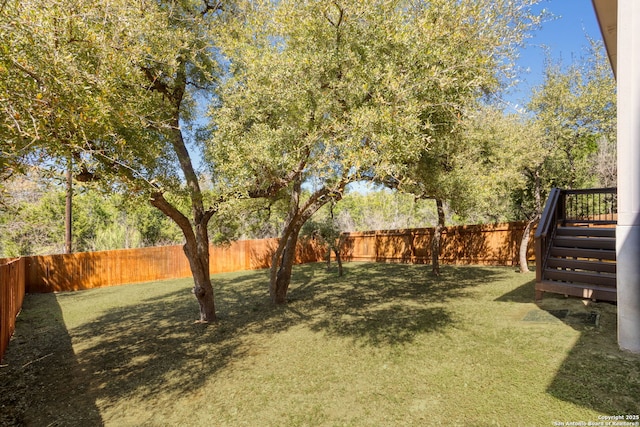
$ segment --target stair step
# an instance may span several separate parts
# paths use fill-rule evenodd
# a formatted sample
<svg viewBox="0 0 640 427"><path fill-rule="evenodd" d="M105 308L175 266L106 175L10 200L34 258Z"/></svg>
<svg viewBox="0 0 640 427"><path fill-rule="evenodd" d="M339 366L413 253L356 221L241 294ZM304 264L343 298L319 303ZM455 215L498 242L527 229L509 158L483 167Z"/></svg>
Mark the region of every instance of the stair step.
<svg viewBox="0 0 640 427"><path fill-rule="evenodd" d="M611 219L596 220L592 220L568 219L564 219L562 223L569 226L584 227L597 225L600 226L613 226L617 225L617 220Z"/></svg>
<svg viewBox="0 0 640 427"><path fill-rule="evenodd" d="M552 246L550 250L550 255L553 257L560 257L579 258L601 260L607 260L616 261L616 255L615 250L586 249L567 247L558 247Z"/></svg>
<svg viewBox="0 0 640 427"><path fill-rule="evenodd" d="M575 283L581 283L593 285L597 285L607 287L616 287L616 276L611 274L603 274L579 271L560 270L552 269L545 269L543 275L543 279L547 280L568 282Z"/></svg>
<svg viewBox="0 0 640 427"><path fill-rule="evenodd" d="M556 232L556 236L574 236L597 237L606 237L615 238L615 228L612 227L608 228L584 227L558 227Z"/></svg>
<svg viewBox="0 0 640 427"><path fill-rule="evenodd" d="M558 268L565 269L572 269L598 272L611 273L616 274L616 263L612 262L587 260L580 260L564 258L558 258L552 257L548 259L546 266L549 268L558 269Z"/></svg>
<svg viewBox="0 0 640 427"><path fill-rule="evenodd" d="M589 285L577 285L569 283L545 280L536 283L535 287L536 293L548 292L598 300L607 301L617 301L617 292L615 288Z"/></svg>
<svg viewBox="0 0 640 427"><path fill-rule="evenodd" d="M605 237L561 237L553 238L553 245L557 247L565 247L587 249L592 249L615 250L615 244L616 246L615 238Z"/></svg>

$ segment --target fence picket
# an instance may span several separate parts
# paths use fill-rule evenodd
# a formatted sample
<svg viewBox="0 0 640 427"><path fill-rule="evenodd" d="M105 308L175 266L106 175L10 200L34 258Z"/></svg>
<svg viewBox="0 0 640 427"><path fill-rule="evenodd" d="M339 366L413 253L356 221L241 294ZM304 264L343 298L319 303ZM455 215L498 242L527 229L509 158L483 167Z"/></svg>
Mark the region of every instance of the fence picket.
<svg viewBox="0 0 640 427"><path fill-rule="evenodd" d="M11 337L15 329L15 323L16 317L21 309L25 293L25 260L20 258L6 262L0 262L0 359L2 358Z"/></svg>

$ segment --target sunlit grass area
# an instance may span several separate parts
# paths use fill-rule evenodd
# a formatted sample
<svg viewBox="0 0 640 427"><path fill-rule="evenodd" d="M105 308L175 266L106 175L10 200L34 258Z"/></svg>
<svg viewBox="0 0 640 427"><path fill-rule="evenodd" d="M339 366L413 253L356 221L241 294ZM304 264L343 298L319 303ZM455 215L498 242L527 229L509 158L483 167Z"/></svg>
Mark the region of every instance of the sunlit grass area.
<svg viewBox="0 0 640 427"><path fill-rule="evenodd" d="M194 324L198 311L190 280L173 280L69 293L28 296L0 374L0 424L144 426L365 426L494 425L549 426L555 422L598 421L601 415L640 414L640 357L621 352L616 348L616 305L549 296L536 306L533 300L533 274L518 274L514 268L445 266L440 277L433 277L427 265L348 263L343 278L321 264L295 266L289 305L274 308L268 301L267 271L250 271L214 276L220 322L208 325Z"/></svg>

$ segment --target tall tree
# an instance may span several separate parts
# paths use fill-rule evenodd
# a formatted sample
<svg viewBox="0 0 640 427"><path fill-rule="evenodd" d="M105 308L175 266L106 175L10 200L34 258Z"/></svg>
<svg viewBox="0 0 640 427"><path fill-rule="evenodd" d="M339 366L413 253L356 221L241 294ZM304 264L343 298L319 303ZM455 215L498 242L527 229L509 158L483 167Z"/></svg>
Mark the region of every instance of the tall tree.
<svg viewBox="0 0 640 427"><path fill-rule="evenodd" d="M582 188L598 184L592 175L594 154L598 152L598 140L615 141L616 129L616 85L602 44L592 41L586 55L563 67L561 62L553 62L549 60L546 66L544 83L534 89L528 108L534 115L534 120L543 132L542 144L546 152L542 159L544 187Z"/></svg>
<svg viewBox="0 0 640 427"><path fill-rule="evenodd" d="M211 111L215 127L208 153L221 174L220 183L235 188L247 197L275 197L287 193L290 211L271 266L270 291L273 303L285 303L290 280L294 249L302 226L323 204L340 199L348 182L370 180L398 185L410 166L431 146L446 144L453 124L458 122L470 99L475 99L484 91L490 91L509 76L511 55L537 17L531 16L529 8L536 0L460 1L437 0L428 2L339 0L330 2L285 0L277 2L265 1L248 2L222 38L221 51L228 58L230 71L221 93L219 107ZM312 189L308 197L303 197L302 190L304 182Z"/></svg>
<svg viewBox="0 0 640 427"><path fill-rule="evenodd" d="M74 175L93 179L100 178L109 188L147 195L151 203L179 226L186 242L184 247L194 278L194 290L200 306L200 322L215 321L215 305L209 271L209 239L207 226L216 209L215 202L207 202L187 143L189 127L196 111L195 94L200 91L210 95L219 71L214 43L214 28L225 15L221 2L210 0L124 1L52 0L7 0L1 4L0 95L2 102L0 136L3 151L14 165L19 165L22 154L28 152L49 160L45 165L55 165L56 160L74 156ZM184 210L174 201L185 196L190 205Z"/></svg>
<svg viewBox="0 0 640 427"><path fill-rule="evenodd" d="M540 218L546 197L552 187L565 188L584 188L592 186L607 186L615 184L615 148L616 132L616 86L603 45L591 40L585 56L578 59L565 68L561 62L547 62L544 82L538 87L534 88L528 108L532 114L526 132L532 149L537 155L530 158L522 170L526 186L513 188L512 197L520 217L528 222L520 248L520 269L527 272L526 253L530 227Z"/></svg>
<svg viewBox="0 0 640 427"><path fill-rule="evenodd" d="M525 184L522 172L524 167L537 159L539 154L534 143L538 141L525 131L527 123L515 115L505 115L501 110L489 105L477 105L477 108L465 113L464 122L457 123L451 133L444 136L448 140L447 144L436 145L424 154L411 172L412 182L404 187L405 191L410 191L422 198L434 199L438 210L438 222L432 240L432 269L435 274L439 274L439 255L441 230L445 225L445 206L463 218L479 221L512 219L510 212L512 207L509 203L511 193L517 188L523 188Z"/></svg>

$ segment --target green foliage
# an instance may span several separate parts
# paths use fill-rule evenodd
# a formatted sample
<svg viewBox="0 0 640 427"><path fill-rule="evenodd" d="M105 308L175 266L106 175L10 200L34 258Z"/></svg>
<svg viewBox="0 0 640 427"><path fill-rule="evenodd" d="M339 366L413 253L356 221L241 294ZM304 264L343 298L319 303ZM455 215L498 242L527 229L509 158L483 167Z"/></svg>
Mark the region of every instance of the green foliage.
<svg viewBox="0 0 640 427"><path fill-rule="evenodd" d="M463 151L457 159L458 171L464 174L466 192L453 193L452 201L462 201L454 204L466 218L476 218L472 223L518 220L514 215L510 201L510 194L526 186L526 180L523 171L527 166L537 162L542 152L535 142L536 130L528 122L518 115L508 115L495 108L487 106L481 108L471 117L465 133L465 141Z"/></svg>
<svg viewBox="0 0 640 427"><path fill-rule="evenodd" d="M369 191L365 193L355 192L349 192L343 198L333 209L335 218L343 231L360 231L430 227L434 226L437 222L437 215L433 201L416 199L414 195L383 189L373 191Z"/></svg>
<svg viewBox="0 0 640 427"><path fill-rule="evenodd" d="M598 151L599 140L603 138L607 141L616 141L616 85L602 44L592 42L588 55L563 68L561 63L548 62L545 74L545 82L539 87L534 89L529 108L535 115L533 120L542 131L541 145L544 151L540 164L545 188L557 187L566 188L582 188L600 185L599 177L592 173L593 169L594 156Z"/></svg>
<svg viewBox="0 0 640 427"><path fill-rule="evenodd" d="M45 193L38 204L21 203L4 211L0 220L0 226L3 230L0 245L4 257L12 257L24 255L32 255L38 253L59 253L64 251L64 213L65 209L64 192Z"/></svg>
<svg viewBox="0 0 640 427"><path fill-rule="evenodd" d="M536 0L460 1L441 0L425 3L345 0L330 3L318 1L264 1L239 2L238 11L220 31L220 51L229 61L229 74L222 82L217 104L209 111L212 120L211 137L206 143L208 163L215 166L215 183L235 195L288 199L288 212L271 269L270 293L274 303L284 303L291 273L292 251L301 227L323 205L341 199L347 184L365 180L396 186L412 181L413 166L431 152L444 152L460 131L462 118L480 96L496 91L512 68L515 50L538 19L529 12ZM301 191L303 181L311 184L311 191L307 198ZM442 168L442 162L430 161L429 167Z"/></svg>
<svg viewBox="0 0 640 427"><path fill-rule="evenodd" d="M197 146L186 147L194 127L197 94L204 91L205 99L211 96L219 71L213 27L226 13L221 2L210 3L202 0L159 1L147 0L132 2L125 0L22 1L7 0L0 9L0 66L0 100L5 108L0 110L0 138L3 155L7 152L8 164L22 166L21 154L26 150L39 153L39 165L58 167L74 162L73 175L88 180L99 180L107 192L117 190L129 195L145 195L152 204L178 225L185 239L185 252L189 258L200 303L202 322L216 319L213 292L208 272L208 224L216 210L217 198L206 200L191 157ZM108 244L129 234L120 228L99 238ZM188 200L187 210L171 203L171 199ZM11 101L14 92L20 93L16 102ZM231 2L225 2L225 8L231 8Z"/></svg>
<svg viewBox="0 0 640 427"><path fill-rule="evenodd" d="M305 223L301 230L302 235L312 238L316 238L328 245L330 250L339 247L339 240L342 233L349 230L344 228L344 224L339 221L335 214L335 207L333 203L329 205L326 205L320 210L309 220Z"/></svg>
<svg viewBox="0 0 640 427"><path fill-rule="evenodd" d="M419 198L431 198L446 201L449 208L461 222L468 223L494 222L514 219L511 213L510 196L511 192L525 185L522 171L525 166L537 160L538 152L530 139L533 135L527 131L527 125L519 116L507 115L502 111L490 105L477 105L476 109L467 112L464 120L456 126L456 131L442 137L447 143L435 144L422 157L411 172L413 182L403 187L406 191L415 193Z"/></svg>
<svg viewBox="0 0 640 427"><path fill-rule="evenodd" d="M76 186L73 201L73 250L78 252L150 246L181 243L183 239L178 228L167 218L147 203L129 199L117 194L106 195L89 187ZM10 183L4 208L0 213L0 257L60 253L64 252L65 234L64 224L66 191L62 186L49 184L44 180L30 175L26 178L15 177Z"/></svg>
<svg viewBox="0 0 640 427"><path fill-rule="evenodd" d="M103 24L111 20L115 12L125 20L131 15L121 8L122 4L114 3L111 9L100 3L79 0L73 2L7 1L2 10L3 41L0 95L4 107L2 112L3 146L9 155L18 154L25 149L38 152L40 156L56 159L80 152L88 152L108 157L113 161L133 160L131 147L125 147L122 137L117 135L119 128L135 134L141 144L150 145L145 152L138 153L140 161L149 160L155 154L144 133L133 131L140 128L140 103L149 98L141 96L144 88L131 72L130 51L119 50L125 40L118 42ZM113 142L112 152L107 154L106 147ZM85 166L93 168L97 166L92 160Z"/></svg>
<svg viewBox="0 0 640 427"><path fill-rule="evenodd" d="M529 2L461 2L439 1L416 5L403 2L266 2L252 2L221 36L221 49L230 61L229 78L224 82L219 106L210 112L215 124L214 138L208 145L209 155L222 177L220 182L242 191L256 186L264 190L300 169L321 187L364 179L376 180L401 179L408 164L415 161L425 148L444 143L439 136L449 133L470 101L497 88L502 77L509 72L513 50L525 35L526 27L537 19L528 13Z"/></svg>
<svg viewBox="0 0 640 427"><path fill-rule="evenodd" d="M603 186L616 186L616 157L615 152L616 130L616 85L602 44L592 41L586 55L573 62L566 68L560 63L548 62L544 83L534 89L529 106L530 113L525 132L529 149L533 154L522 170L526 185L513 188L511 197L515 218L532 220L541 214L547 195L551 188L583 188Z"/></svg>
<svg viewBox="0 0 640 427"><path fill-rule="evenodd" d="M183 132L192 131L197 93L210 93L218 75L217 56L213 53L214 38L210 28L220 15L214 6L197 0L159 2L148 0L132 3L124 0L108 1L75 0L71 1L10 0L3 3L0 13L0 145L4 171L22 171L26 163L36 163L43 167L58 169L66 168L68 156L74 159L74 176L96 177L108 192L119 191L132 195L153 192L185 192L185 176L194 181L191 162L182 140Z"/></svg>

